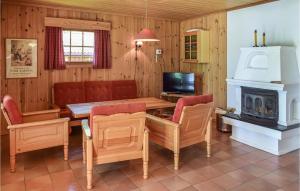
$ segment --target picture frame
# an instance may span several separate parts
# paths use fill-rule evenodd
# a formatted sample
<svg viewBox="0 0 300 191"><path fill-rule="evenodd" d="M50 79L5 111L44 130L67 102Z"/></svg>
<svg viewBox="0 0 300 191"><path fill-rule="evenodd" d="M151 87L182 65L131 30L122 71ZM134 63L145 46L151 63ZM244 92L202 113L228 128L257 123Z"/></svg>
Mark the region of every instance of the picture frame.
<svg viewBox="0 0 300 191"><path fill-rule="evenodd" d="M6 78L36 78L37 76L37 39L24 39L12 38L14 39L7 38L6 41Z"/></svg>

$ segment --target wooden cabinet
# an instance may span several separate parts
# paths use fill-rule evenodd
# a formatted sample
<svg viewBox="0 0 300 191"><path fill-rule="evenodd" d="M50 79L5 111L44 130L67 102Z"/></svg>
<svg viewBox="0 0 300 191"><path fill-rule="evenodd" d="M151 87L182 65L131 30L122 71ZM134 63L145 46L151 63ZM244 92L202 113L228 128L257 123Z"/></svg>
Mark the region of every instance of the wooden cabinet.
<svg viewBox="0 0 300 191"><path fill-rule="evenodd" d="M198 31L185 32L184 41L184 62L197 63L209 63L209 31L199 29Z"/></svg>

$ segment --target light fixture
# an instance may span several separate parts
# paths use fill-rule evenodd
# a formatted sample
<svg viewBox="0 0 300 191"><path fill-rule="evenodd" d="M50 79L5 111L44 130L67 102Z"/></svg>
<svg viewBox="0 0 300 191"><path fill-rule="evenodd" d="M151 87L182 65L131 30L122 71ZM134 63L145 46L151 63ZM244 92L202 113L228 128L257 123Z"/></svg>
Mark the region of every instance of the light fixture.
<svg viewBox="0 0 300 191"><path fill-rule="evenodd" d="M143 44L143 41L137 41L135 42L136 50L137 50L141 48Z"/></svg>
<svg viewBox="0 0 300 191"><path fill-rule="evenodd" d="M145 28L144 28L136 35L134 40L136 43L137 46L137 42L146 42L146 41L150 42L161 41L156 37L155 33L148 28L148 4L147 0L145 0L146 2L146 8L145 19L146 21Z"/></svg>

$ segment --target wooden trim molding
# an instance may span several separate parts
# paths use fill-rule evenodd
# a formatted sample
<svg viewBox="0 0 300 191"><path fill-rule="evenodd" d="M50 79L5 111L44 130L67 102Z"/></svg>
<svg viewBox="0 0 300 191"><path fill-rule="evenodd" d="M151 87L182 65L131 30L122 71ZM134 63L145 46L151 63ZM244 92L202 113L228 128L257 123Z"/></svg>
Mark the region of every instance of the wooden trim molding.
<svg viewBox="0 0 300 191"><path fill-rule="evenodd" d="M68 29L87 30L106 30L110 31L111 29L111 23L109 22L93 21L89 20L71 19L60 18L50 17L45 17L45 26L58 27L66 28Z"/></svg>

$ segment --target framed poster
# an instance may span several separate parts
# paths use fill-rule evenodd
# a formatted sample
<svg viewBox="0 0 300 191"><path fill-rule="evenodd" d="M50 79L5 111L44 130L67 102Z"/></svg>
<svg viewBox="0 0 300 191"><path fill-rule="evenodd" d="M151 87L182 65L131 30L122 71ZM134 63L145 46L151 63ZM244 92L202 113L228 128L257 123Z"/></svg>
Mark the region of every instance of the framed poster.
<svg viewBox="0 0 300 191"><path fill-rule="evenodd" d="M35 39L6 39L6 78L32 78L37 77L37 40Z"/></svg>

